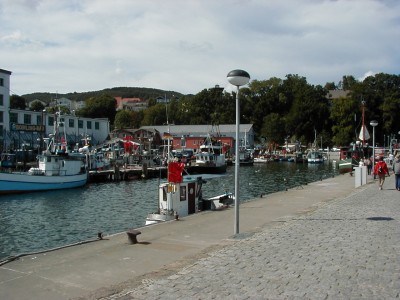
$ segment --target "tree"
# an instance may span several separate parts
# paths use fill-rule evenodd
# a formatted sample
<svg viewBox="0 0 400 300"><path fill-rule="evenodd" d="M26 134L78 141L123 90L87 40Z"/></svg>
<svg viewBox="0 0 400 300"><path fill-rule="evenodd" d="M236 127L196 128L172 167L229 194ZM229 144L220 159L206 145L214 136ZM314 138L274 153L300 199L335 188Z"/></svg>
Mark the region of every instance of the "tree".
<svg viewBox="0 0 400 300"><path fill-rule="evenodd" d="M118 129L131 128L139 128L141 123L143 119L143 111L135 111L121 110L116 113L114 124L114 128Z"/></svg>
<svg viewBox="0 0 400 300"><path fill-rule="evenodd" d="M324 89L329 90L336 90L337 88L334 82L327 82L324 87Z"/></svg>
<svg viewBox="0 0 400 300"><path fill-rule="evenodd" d="M332 105L330 113L330 118L333 122L332 131L333 136L332 141L336 146L340 146L349 145L350 143L355 141L355 126L354 115L356 111L359 111L359 105L357 101L350 97L341 97L343 98L333 99L332 101Z"/></svg>
<svg viewBox="0 0 400 300"><path fill-rule="evenodd" d="M11 95L10 98L10 108L13 109L17 109L24 110L26 107L26 103L25 98L22 97L17 95Z"/></svg>
<svg viewBox="0 0 400 300"><path fill-rule="evenodd" d="M399 126L397 121L398 115L398 110L400 99L400 76L381 73L368 77L354 86L352 94L352 97L356 99L363 99L366 103L366 120L377 120L379 124L376 128L376 140L383 140L383 135L390 135L398 132Z"/></svg>
<svg viewBox="0 0 400 300"><path fill-rule="evenodd" d="M353 86L357 83L356 78L355 80L354 76L348 75L342 77L342 81L339 84L340 88L344 90L352 90Z"/></svg>
<svg viewBox="0 0 400 300"><path fill-rule="evenodd" d="M382 118L384 121L382 125L385 132L390 133L396 133L400 131L400 125L398 119L399 116L398 113L400 110L400 98L398 95L397 97L393 96L389 96L384 98L384 100L381 107L382 107Z"/></svg>
<svg viewBox="0 0 400 300"><path fill-rule="evenodd" d="M141 127L142 126L161 125L166 123L166 116L165 105L160 103L157 104L146 109L143 114L143 118L141 123Z"/></svg>
<svg viewBox="0 0 400 300"><path fill-rule="evenodd" d="M77 114L84 117L95 118L108 118L111 124L114 123L116 112L116 100L112 97L103 93L101 96L92 97L86 100L85 107L77 112Z"/></svg>
<svg viewBox="0 0 400 300"><path fill-rule="evenodd" d="M34 111L42 111L45 107L41 101L37 100L36 100L32 102L31 105L31 109Z"/></svg>
<svg viewBox="0 0 400 300"><path fill-rule="evenodd" d="M244 97L250 97L251 101L246 101L245 106L241 105L243 114L247 116L249 114L248 122L254 124L255 132L259 133L263 125L263 118L273 112L284 115L287 108L286 98L282 96L281 92L282 80L278 78L274 77L263 81L254 80L249 83L249 94Z"/></svg>
<svg viewBox="0 0 400 300"><path fill-rule="evenodd" d="M132 128L132 123L131 121L132 117L130 111L125 110L121 110L116 113L114 124L114 128L117 129Z"/></svg>
<svg viewBox="0 0 400 300"><path fill-rule="evenodd" d="M265 117L263 121L263 125L261 131L261 135L266 138L269 144L278 144L283 142L285 137L285 133L284 126L285 128L285 123L283 119L279 114L275 113L271 113Z"/></svg>
<svg viewBox="0 0 400 300"><path fill-rule="evenodd" d="M315 136L315 131L320 132L328 126L327 121L329 117L329 108L327 104L326 91L320 86L312 86L307 83L304 77L301 78L297 76L288 76L283 85L284 90L283 91L291 104L289 107L290 111L286 114L286 130L289 135L294 135L300 139L314 142Z"/></svg>

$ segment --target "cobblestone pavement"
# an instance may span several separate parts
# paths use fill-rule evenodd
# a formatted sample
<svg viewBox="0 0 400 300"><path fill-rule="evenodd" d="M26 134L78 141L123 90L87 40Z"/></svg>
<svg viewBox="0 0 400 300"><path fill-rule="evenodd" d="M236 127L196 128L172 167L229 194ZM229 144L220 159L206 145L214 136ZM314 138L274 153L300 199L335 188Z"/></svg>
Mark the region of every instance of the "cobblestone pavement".
<svg viewBox="0 0 400 300"><path fill-rule="evenodd" d="M367 185L346 198L330 202L311 213L288 219L284 219L275 226L265 228L260 232L246 238L237 238L235 243L213 252L192 264L176 271L173 275L144 280L139 286L125 289L118 293L103 299L280 299L400 299L400 194L388 182L383 190L379 191L376 184Z"/></svg>

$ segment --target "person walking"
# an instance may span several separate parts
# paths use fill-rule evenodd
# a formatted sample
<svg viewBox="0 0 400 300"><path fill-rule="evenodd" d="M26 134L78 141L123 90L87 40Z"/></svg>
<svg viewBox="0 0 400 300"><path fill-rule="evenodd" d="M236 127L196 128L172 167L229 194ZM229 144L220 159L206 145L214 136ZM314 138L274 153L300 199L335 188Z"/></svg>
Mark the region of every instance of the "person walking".
<svg viewBox="0 0 400 300"><path fill-rule="evenodd" d="M395 158L394 159L392 169L393 167L393 172L395 175L395 184L396 190L400 191L400 154L396 154Z"/></svg>
<svg viewBox="0 0 400 300"><path fill-rule="evenodd" d="M383 190L382 189L385 179L385 175L390 176L389 171L387 165L384 160L383 156L382 155L379 159L379 160L374 167L374 171L373 172L374 175L378 175L379 190Z"/></svg>
<svg viewBox="0 0 400 300"><path fill-rule="evenodd" d="M366 174L371 175L372 165L372 163L369 157L366 157L364 160L364 165L367 166L367 171L368 173Z"/></svg>

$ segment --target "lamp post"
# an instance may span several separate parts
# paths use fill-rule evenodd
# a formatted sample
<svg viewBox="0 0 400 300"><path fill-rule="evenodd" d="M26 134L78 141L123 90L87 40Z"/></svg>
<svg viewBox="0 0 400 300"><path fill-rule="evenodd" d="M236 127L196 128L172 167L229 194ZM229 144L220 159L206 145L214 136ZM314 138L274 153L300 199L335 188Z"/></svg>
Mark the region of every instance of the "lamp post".
<svg viewBox="0 0 400 300"><path fill-rule="evenodd" d="M370 123L370 124L373 128L373 153L372 164L372 168L374 168L375 164L375 128L378 124L379 123L375 120L372 120Z"/></svg>
<svg viewBox="0 0 400 300"><path fill-rule="evenodd" d="M236 124L235 147L235 192L234 190L235 196L235 219L234 234L239 234L239 182L238 178L239 174L239 167L240 163L239 154L239 141L240 125L239 127L240 121L240 111L239 92L240 86L246 85L250 80L250 75L246 71L240 70L234 70L229 72L227 76L227 80L233 85L237 86L236 99Z"/></svg>

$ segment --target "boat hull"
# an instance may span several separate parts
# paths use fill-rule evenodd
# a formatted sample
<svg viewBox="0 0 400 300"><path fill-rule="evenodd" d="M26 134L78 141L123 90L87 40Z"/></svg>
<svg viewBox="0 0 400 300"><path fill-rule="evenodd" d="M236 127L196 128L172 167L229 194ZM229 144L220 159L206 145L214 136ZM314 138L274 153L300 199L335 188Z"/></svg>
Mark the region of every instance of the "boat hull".
<svg viewBox="0 0 400 300"><path fill-rule="evenodd" d="M311 164L319 164L324 162L324 160L322 159L308 159L307 162Z"/></svg>
<svg viewBox="0 0 400 300"><path fill-rule="evenodd" d="M266 158L254 158L253 161L253 163L266 163L270 162L270 159Z"/></svg>
<svg viewBox="0 0 400 300"><path fill-rule="evenodd" d="M26 173L0 173L0 194L11 194L32 192L65 189L74 188L84 186L87 182L87 174L83 173L83 174L60 176L30 175Z"/></svg>
<svg viewBox="0 0 400 300"><path fill-rule="evenodd" d="M226 173L227 167L227 166L225 163L224 165L218 166L189 166L187 170L189 174L221 174Z"/></svg>
<svg viewBox="0 0 400 300"><path fill-rule="evenodd" d="M175 215L167 214L151 213L147 216L145 224L146 226L149 225L157 224L169 221L176 220L176 216Z"/></svg>
<svg viewBox="0 0 400 300"><path fill-rule="evenodd" d="M254 165L254 161L252 160L248 160L250 161L240 161L240 166L252 166ZM237 162L233 161L233 165L235 165L235 163Z"/></svg>
<svg viewBox="0 0 400 300"><path fill-rule="evenodd" d="M338 165L339 173L345 173L352 172L354 167L356 167L359 165L359 161L353 158L349 158L351 159L344 159L339 161Z"/></svg>

